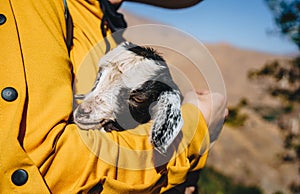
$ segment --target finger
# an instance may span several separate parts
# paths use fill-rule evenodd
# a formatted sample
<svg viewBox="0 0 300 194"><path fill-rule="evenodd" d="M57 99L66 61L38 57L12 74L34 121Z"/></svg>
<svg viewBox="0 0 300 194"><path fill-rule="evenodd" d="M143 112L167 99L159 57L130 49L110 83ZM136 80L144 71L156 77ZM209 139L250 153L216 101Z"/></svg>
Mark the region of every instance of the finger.
<svg viewBox="0 0 300 194"><path fill-rule="evenodd" d="M210 91L206 89L202 89L204 90L197 90L194 92L198 95L205 95L210 93Z"/></svg>
<svg viewBox="0 0 300 194"><path fill-rule="evenodd" d="M193 193L195 190L195 186L190 186L185 188L185 193L183 194L193 194Z"/></svg>
<svg viewBox="0 0 300 194"><path fill-rule="evenodd" d="M225 118L229 115L229 111L227 107L225 110L224 116Z"/></svg>

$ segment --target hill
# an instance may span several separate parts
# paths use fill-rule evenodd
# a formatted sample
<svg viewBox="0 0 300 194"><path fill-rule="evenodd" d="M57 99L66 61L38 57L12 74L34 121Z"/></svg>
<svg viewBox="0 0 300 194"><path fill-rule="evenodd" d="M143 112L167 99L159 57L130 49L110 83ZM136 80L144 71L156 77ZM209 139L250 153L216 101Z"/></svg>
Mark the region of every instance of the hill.
<svg viewBox="0 0 300 194"><path fill-rule="evenodd" d="M248 115L248 118L243 126L236 128L225 125L218 141L214 146L209 157L207 166L211 166L224 174L233 178L237 183L241 183L249 185L256 185L263 189L264 193L270 194L279 191L287 194L289 185L292 181L299 181L298 166L282 163L278 156L282 152L283 143L279 129L273 124L261 119L252 109L245 108L241 111ZM255 104L259 102L263 102L275 106L275 102L267 96L262 87L263 83L252 83L247 77L248 72L253 69L261 67L267 61L286 57L267 53L263 53L251 50L241 49L225 43L218 43L214 44L204 44L216 61L222 73L226 88L229 106L236 105L242 98L246 98L250 104ZM167 61L179 68L189 78L196 88L205 88L207 85L203 77L195 75L195 69L193 69L191 61L175 53L169 52L170 48L158 48ZM182 37L177 34L169 34L165 31L161 31L157 39L161 38L162 43L167 38L174 41L174 44L179 44L185 51L195 58L201 57L201 53L195 52L193 45L187 45L187 41L182 41ZM129 13L125 12L125 16L129 26L134 26L142 24L158 23L144 18L138 17ZM138 40L152 37L151 33L146 32L135 34L126 34L128 39ZM175 80L180 78L175 76ZM186 88L184 83L182 87Z"/></svg>
<svg viewBox="0 0 300 194"><path fill-rule="evenodd" d="M280 131L275 124L270 123L262 119L251 109L243 109L244 113L247 114L248 118L244 126L236 128L225 125L222 133L208 160L208 165L211 165L222 172L233 177L236 181L253 185L258 185L263 189L265 193L274 193L279 190L284 193L288 193L288 187L291 182L299 180L297 169L296 165L283 164L279 158L279 154L283 151L283 143ZM286 57L253 51L245 50L222 44L217 44L213 45L207 45L210 51L217 61L223 74L227 89L229 105L237 104L241 98L246 98L250 104L254 105L262 102L267 105L276 105L276 102L266 95L262 87L263 83L253 83L246 77L249 71L262 66L268 61Z"/></svg>

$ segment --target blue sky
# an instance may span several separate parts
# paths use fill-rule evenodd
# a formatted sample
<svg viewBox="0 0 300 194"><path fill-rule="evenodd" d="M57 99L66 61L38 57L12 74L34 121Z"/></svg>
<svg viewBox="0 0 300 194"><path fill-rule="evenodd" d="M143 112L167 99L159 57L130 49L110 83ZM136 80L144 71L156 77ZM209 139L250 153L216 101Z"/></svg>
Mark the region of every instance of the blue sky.
<svg viewBox="0 0 300 194"><path fill-rule="evenodd" d="M263 0L204 0L204 1L192 7L183 9L173 10L165 9L143 4L127 2L123 3L122 8L135 14L155 20L180 29L192 35L202 42L207 43L226 42L241 48L279 54L288 54L298 52L297 47L284 37L277 34L271 34L266 32L276 29L271 13Z"/></svg>

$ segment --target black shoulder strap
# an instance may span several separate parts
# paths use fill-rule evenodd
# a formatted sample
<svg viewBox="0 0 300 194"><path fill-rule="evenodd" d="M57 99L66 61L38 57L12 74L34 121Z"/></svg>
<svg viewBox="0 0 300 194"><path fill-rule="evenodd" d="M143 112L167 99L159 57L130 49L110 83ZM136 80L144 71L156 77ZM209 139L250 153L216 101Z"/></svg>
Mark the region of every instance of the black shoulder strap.
<svg viewBox="0 0 300 194"><path fill-rule="evenodd" d="M98 0L100 4L100 8L101 8L103 13L103 17L100 26L104 40L106 44L106 54L110 49L110 45L107 39L106 38L107 34L106 33L108 28L115 34L111 37L113 37L117 44L118 44L124 41L123 34L124 30L127 26L127 24L122 14L117 12L118 8L122 5L121 4L115 5L111 4L108 0Z"/></svg>
<svg viewBox="0 0 300 194"><path fill-rule="evenodd" d="M116 35L112 37L114 38L117 44L118 44L124 41L123 34L124 30L127 26L127 24L122 14L117 12L117 11L121 4L117 5L113 5L107 0L99 0L100 5L100 9L101 7L103 13L103 17L100 26L102 34L106 44L106 51L107 53L110 49L110 45L107 39L106 40L107 32L107 28L109 28L112 32L117 34ZM64 1L65 13L66 27L67 31L66 38L66 44L69 52L70 52L73 42L72 43L73 35L73 24L72 19L69 12L67 2L66 0L62 0Z"/></svg>
<svg viewBox="0 0 300 194"><path fill-rule="evenodd" d="M66 43L68 50L69 54L73 43L72 38L73 40L73 24L72 19L69 12L67 4L67 2L68 1L64 0L64 5L65 11L64 11L66 23L67 34L66 35Z"/></svg>
<svg viewBox="0 0 300 194"><path fill-rule="evenodd" d="M109 28L112 32L115 32L123 29L127 27L127 24L122 14L117 12L117 11L121 4L117 5L115 5L111 4L108 0L99 0L100 2L100 6L103 12L103 15L102 22L101 26L107 24Z"/></svg>

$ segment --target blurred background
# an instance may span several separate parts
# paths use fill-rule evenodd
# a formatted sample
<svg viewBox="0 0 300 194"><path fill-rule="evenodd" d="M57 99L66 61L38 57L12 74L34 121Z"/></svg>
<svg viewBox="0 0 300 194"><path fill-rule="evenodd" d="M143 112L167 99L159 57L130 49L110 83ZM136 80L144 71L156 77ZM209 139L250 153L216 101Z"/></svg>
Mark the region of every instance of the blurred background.
<svg viewBox="0 0 300 194"><path fill-rule="evenodd" d="M300 59L299 55L300 41L300 0L206 0L190 8L172 10L130 2L124 2L120 11L124 14L129 26L144 24L163 24L175 27L189 34L204 43L218 64L225 82L228 100L229 114L222 132L211 152L206 167L202 172L199 184L199 193L206 194L257 194L262 193L271 194L300 193L300 110L299 106L300 98ZM169 56L167 60L178 61L175 56ZM178 44L185 45L179 39Z"/></svg>

